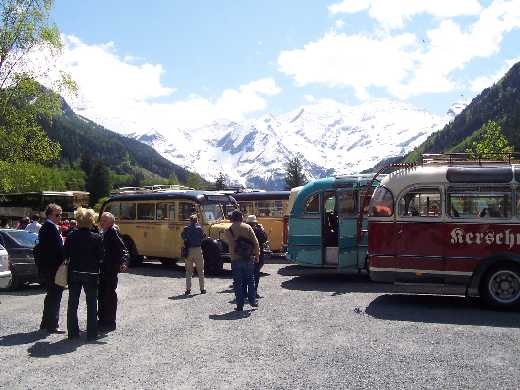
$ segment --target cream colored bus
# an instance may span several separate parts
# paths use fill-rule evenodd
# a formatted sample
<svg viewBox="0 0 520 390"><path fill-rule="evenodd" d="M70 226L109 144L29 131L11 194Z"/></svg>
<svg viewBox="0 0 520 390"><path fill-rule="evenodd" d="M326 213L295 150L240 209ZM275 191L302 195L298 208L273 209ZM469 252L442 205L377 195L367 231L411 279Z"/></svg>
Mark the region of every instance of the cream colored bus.
<svg viewBox="0 0 520 390"><path fill-rule="evenodd" d="M130 252L131 264L139 264L144 257L161 260L164 264L174 262L181 258L181 248L183 244L181 233L183 229L189 222L189 216L194 213L198 214L200 223L209 237L215 232L220 232L226 229L229 225L225 220L225 206L236 203L232 196L216 192L189 190L169 190L137 189L130 191L126 190L122 193L111 196L103 206L101 212L107 211L113 213L122 236ZM221 244L217 239L208 238L203 244L203 250L205 261L205 268L208 273L216 273L222 270L223 261L226 257Z"/></svg>

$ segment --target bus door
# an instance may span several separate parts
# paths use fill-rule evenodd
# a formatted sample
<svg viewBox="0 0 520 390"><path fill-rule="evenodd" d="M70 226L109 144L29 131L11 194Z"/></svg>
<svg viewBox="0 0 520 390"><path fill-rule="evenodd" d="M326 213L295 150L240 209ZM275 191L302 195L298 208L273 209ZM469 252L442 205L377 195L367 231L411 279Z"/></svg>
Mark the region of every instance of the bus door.
<svg viewBox="0 0 520 390"><path fill-rule="evenodd" d="M357 234L358 200L358 190L351 188L338 190L336 195L337 203L336 207L339 220L339 261L338 268L357 268L359 263L358 256Z"/></svg>
<svg viewBox="0 0 520 390"><path fill-rule="evenodd" d="M339 249L338 245L339 239L339 227L338 214L336 210L336 191L327 191L323 193L322 206L322 253L323 263L326 265L331 265L338 266L339 262Z"/></svg>
<svg viewBox="0 0 520 390"><path fill-rule="evenodd" d="M303 202L302 213L291 217L290 221L289 236L289 258L297 263L301 265L313 266L317 267L322 265L322 223L320 202L321 196L319 191L308 196Z"/></svg>

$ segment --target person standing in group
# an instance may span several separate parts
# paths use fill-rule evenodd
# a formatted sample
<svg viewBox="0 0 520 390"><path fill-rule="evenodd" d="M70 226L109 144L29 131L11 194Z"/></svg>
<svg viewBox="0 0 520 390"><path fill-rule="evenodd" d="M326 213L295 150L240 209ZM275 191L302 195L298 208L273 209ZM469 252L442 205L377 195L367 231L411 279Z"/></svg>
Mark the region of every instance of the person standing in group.
<svg viewBox="0 0 520 390"><path fill-rule="evenodd" d="M40 274L46 286L46 296L44 302L44 307L40 329L46 330L50 333L61 333L59 326L59 313L63 289L62 287L55 284L55 276L58 269L64 259L64 253L63 242L58 225L61 219L62 209L59 205L52 203L47 206L45 213L47 218L38 233L37 256L37 262Z"/></svg>
<svg viewBox="0 0 520 390"><path fill-rule="evenodd" d="M35 214L31 216L31 222L26 226L25 230L30 233L34 233L38 234L40 229L42 225L39 222L39 216Z"/></svg>
<svg viewBox="0 0 520 390"><path fill-rule="evenodd" d="M249 215L246 219L246 223L252 228L258 241L260 248L260 257L258 262L255 262L254 267L255 294L257 299L261 297L258 292L261 268L263 267L265 260L266 254L264 250L264 245L267 241L267 235L262 225L258 223L255 215Z"/></svg>
<svg viewBox="0 0 520 390"><path fill-rule="evenodd" d="M82 287L86 295L87 311L87 340L91 341L96 339L98 335L97 314L97 300L98 282L101 262L103 258L104 251L102 238L99 235L90 231L95 222L96 214L94 210L79 207L76 211L75 215L77 222L78 229L69 231L65 245L65 259L69 259L68 272L68 279L69 295L67 315L67 330L69 339L79 338L79 329L77 312Z"/></svg>
<svg viewBox="0 0 520 390"><path fill-rule="evenodd" d="M99 281L98 300L98 323L101 330L108 331L116 330L116 323L118 299L116 290L118 283L118 272L127 272L128 268L127 259L127 250L121 237L118 230L114 228L114 224L115 220L114 215L108 212L104 212L101 217L100 222L102 233L104 250L104 254Z"/></svg>
<svg viewBox="0 0 520 390"><path fill-rule="evenodd" d="M190 224L183 229L181 236L184 242L188 252L185 260L186 284L186 288L185 295L189 295L191 292L191 279L192 279L194 263L196 268L199 280L199 286L201 294L205 294L206 292L204 284L204 261L201 246L203 240L206 236L202 228L198 223L198 218L197 214L192 214L190 217Z"/></svg>
<svg viewBox="0 0 520 390"><path fill-rule="evenodd" d="M252 307L257 307L255 284L254 283L254 263L259 262L260 250L258 241L252 228L248 224L242 223L243 219L243 215L240 211L236 210L232 212L230 219L232 223L229 229L224 232L224 240L228 243L231 257L231 262L233 278L233 284L235 292L237 306L235 310L242 312L245 300L246 287L247 285L247 294L249 302Z"/></svg>
<svg viewBox="0 0 520 390"><path fill-rule="evenodd" d="M30 221L29 217L25 217L21 218L17 225L16 229L21 230L25 230L28 225L29 225Z"/></svg>

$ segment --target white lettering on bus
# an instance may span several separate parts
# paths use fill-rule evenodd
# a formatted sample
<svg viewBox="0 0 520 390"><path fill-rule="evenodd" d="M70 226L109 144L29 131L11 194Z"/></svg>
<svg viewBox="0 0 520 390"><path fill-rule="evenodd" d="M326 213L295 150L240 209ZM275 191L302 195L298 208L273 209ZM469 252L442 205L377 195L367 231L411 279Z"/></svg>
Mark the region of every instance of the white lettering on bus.
<svg viewBox="0 0 520 390"><path fill-rule="evenodd" d="M472 245L474 244L479 245L483 244L488 245L492 245L494 244L507 246L510 250L515 246L520 246L520 233L512 233L509 228L502 232L498 232L490 231L485 233L475 232L466 232L460 228L455 228L450 233L451 240L449 241L453 244L465 244Z"/></svg>

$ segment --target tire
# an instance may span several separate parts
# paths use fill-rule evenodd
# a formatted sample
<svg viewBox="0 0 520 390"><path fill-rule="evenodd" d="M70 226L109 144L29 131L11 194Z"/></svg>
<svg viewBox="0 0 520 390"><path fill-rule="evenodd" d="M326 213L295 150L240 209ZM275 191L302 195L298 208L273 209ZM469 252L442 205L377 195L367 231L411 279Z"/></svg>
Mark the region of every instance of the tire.
<svg viewBox="0 0 520 390"><path fill-rule="evenodd" d="M124 243L126 247L129 252L129 267L134 267L142 265L143 261L143 256L139 255L135 244L132 239L128 236L123 236L122 238Z"/></svg>
<svg viewBox="0 0 520 390"><path fill-rule="evenodd" d="M486 305L495 309L505 310L509 310L520 306L520 266L516 264L504 264L506 265L493 266L489 269L485 276L481 285L481 298Z"/></svg>
<svg viewBox="0 0 520 390"><path fill-rule="evenodd" d="M223 269L223 259L221 255L221 251L217 241L212 239L205 239L202 243L201 248L203 253L204 261L204 270L206 274L211 275L217 275L222 273Z"/></svg>
<svg viewBox="0 0 520 390"><path fill-rule="evenodd" d="M13 290L18 290L23 284L17 277L15 273L13 272L12 272L6 287L6 290L15 291Z"/></svg>

